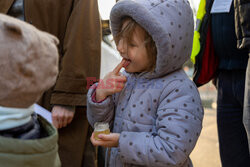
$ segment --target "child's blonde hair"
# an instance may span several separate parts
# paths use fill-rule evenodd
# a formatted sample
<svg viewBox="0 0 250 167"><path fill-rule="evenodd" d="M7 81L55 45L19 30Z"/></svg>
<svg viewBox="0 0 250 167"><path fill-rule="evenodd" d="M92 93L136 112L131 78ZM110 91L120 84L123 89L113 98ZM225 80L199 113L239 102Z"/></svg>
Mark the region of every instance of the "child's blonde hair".
<svg viewBox="0 0 250 167"><path fill-rule="evenodd" d="M123 22L128 20L128 23L125 28L120 27L120 29L119 33L115 36L114 37L115 42L118 43L119 41L122 37L127 39L128 42L131 42L135 31L135 28L138 26L143 30L144 34L144 42L148 56L149 60L150 60L151 64L148 69L145 70L148 71L152 71L154 70L156 65L157 49L155 43L152 38L147 31L146 31L136 22L130 17L126 17L122 19L122 23Z"/></svg>

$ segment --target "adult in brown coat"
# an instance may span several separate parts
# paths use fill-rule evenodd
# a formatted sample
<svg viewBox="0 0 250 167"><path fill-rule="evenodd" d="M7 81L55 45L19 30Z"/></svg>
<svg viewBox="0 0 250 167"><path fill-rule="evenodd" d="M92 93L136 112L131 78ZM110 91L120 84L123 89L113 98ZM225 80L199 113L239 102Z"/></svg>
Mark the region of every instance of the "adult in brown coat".
<svg viewBox="0 0 250 167"><path fill-rule="evenodd" d="M40 102L42 106L52 111L53 123L59 130L59 153L62 164L63 167L68 167L93 166L93 164L86 165L86 163L94 162L88 157L87 161L83 161L87 154L94 153L85 149L85 148L89 125L88 124L85 113L86 109L87 77L99 77L100 65L101 29L97 1L95 0L12 0L0 0L0 13L4 13L22 19L31 24L44 31L46 31L56 36L60 40L59 49L59 70L59 74L55 86L44 94Z"/></svg>

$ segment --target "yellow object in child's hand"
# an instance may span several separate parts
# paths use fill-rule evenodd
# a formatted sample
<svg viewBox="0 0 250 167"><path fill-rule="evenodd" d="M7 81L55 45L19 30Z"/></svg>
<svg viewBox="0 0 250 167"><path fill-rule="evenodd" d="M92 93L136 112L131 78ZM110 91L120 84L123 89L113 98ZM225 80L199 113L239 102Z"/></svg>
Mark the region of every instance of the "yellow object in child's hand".
<svg viewBox="0 0 250 167"><path fill-rule="evenodd" d="M108 123L100 122L96 122L94 125L94 137L96 140L100 140L98 137L99 134L110 134L109 124Z"/></svg>

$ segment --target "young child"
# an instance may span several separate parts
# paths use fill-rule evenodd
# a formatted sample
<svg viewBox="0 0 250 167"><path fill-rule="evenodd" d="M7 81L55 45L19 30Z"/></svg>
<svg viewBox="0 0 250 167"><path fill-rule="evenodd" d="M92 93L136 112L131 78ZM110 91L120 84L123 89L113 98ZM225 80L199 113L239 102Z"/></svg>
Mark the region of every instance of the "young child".
<svg viewBox="0 0 250 167"><path fill-rule="evenodd" d="M7 167L23 167L27 166L38 167L60 167L60 162L58 154L58 148L57 141L58 137L57 130L47 121L34 113L34 103L40 98L44 91L50 88L55 83L58 72L58 51L57 49L58 39L48 33L42 32L35 28L35 27L24 22L2 14L0 14L0 72L1 70L0 79L0 166Z"/></svg>
<svg viewBox="0 0 250 167"><path fill-rule="evenodd" d="M171 166L191 167L192 163L189 156L195 145L202 127L203 111L199 94L195 85L188 77L182 69L182 66L189 57L191 52L193 33L193 20L192 11L187 0L124 0L118 2L112 9L110 18L112 31L118 50L123 58L122 62L111 72L105 76L103 80L89 88L87 103L87 114L89 122L93 126L95 122L107 122L114 126L110 135L98 134L100 140L96 140L92 134L91 140L93 144L99 146L110 147L106 155L106 166L116 167L129 166L144 166L155 167L160 166L164 167ZM118 72L123 66L126 71L122 74Z"/></svg>

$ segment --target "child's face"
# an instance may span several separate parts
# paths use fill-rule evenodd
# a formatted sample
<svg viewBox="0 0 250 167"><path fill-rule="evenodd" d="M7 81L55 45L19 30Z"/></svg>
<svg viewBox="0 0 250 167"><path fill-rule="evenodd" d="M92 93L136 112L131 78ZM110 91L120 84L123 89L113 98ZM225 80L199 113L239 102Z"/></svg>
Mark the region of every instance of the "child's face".
<svg viewBox="0 0 250 167"><path fill-rule="evenodd" d="M145 32L141 27L137 26L136 26L135 30L132 36L132 41L128 41L123 37L121 37L117 44L117 49L122 57L127 60L127 64L125 68L126 71L131 73L140 72L146 71L149 67L150 66L150 62L148 56L145 45L145 41L144 36ZM129 21L130 20L127 20L123 22L122 29L125 28Z"/></svg>

